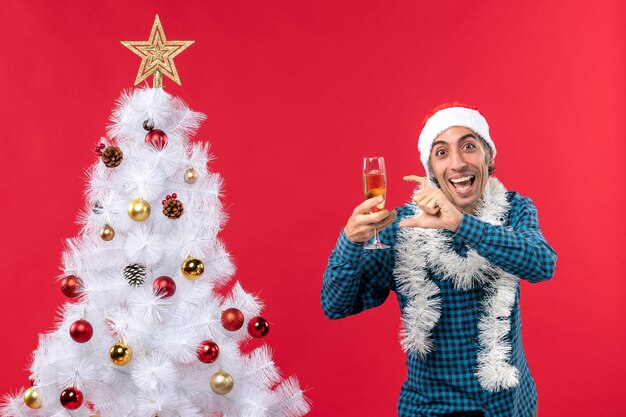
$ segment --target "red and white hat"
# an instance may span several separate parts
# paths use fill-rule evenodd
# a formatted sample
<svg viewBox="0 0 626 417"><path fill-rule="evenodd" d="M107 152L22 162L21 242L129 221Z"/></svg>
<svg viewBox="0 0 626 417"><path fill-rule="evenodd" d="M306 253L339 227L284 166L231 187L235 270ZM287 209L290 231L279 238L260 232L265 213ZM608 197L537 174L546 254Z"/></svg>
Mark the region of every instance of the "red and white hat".
<svg viewBox="0 0 626 417"><path fill-rule="evenodd" d="M418 141L418 148L420 155L420 159L427 174L432 175L428 170L428 162L432 148L432 144L439 134L451 127L464 127L472 130L484 139L490 147L492 151L492 158L496 157L496 148L489 134L489 127L487 122L483 115L475 107L455 102L440 105L431 111L424 119Z"/></svg>

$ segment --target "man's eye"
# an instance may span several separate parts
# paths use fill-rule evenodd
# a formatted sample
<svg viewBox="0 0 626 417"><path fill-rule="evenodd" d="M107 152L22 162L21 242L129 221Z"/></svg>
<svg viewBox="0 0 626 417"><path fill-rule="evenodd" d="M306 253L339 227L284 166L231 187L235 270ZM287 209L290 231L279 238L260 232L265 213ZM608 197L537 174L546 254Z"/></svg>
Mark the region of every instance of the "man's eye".
<svg viewBox="0 0 626 417"><path fill-rule="evenodd" d="M444 149L440 149L435 152L436 156L440 156L444 155L446 151Z"/></svg>
<svg viewBox="0 0 626 417"><path fill-rule="evenodd" d="M475 145L471 143L466 143L464 146L465 149L474 149L475 147Z"/></svg>

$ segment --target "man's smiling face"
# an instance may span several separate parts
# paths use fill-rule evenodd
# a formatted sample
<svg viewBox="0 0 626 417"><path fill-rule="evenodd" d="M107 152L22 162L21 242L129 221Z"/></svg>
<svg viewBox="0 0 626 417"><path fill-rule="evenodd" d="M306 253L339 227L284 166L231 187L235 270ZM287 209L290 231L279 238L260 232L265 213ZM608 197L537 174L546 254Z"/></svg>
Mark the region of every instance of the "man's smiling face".
<svg viewBox="0 0 626 417"><path fill-rule="evenodd" d="M489 174L490 154L476 134L472 130L462 127L451 127L440 134L433 142L430 157L430 164L432 172L445 196L453 203L458 210L474 214L485 188Z"/></svg>

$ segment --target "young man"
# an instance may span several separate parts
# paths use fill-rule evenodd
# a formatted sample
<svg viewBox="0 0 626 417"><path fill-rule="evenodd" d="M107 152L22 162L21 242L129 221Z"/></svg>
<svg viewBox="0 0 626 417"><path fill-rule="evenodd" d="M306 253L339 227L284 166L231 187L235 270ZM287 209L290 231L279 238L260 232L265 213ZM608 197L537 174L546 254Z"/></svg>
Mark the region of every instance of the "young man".
<svg viewBox="0 0 626 417"><path fill-rule="evenodd" d="M418 142L420 158L430 179L410 175L404 180L418 182L420 186L411 203L392 211L369 212L380 200L372 198L357 206L348 220L329 259L323 282L321 298L325 314L332 319L342 318L382 304L391 290L396 293L402 313L402 345L407 354L408 375L400 394L398 410L400 416L457 416L530 417L537 414L537 395L535 385L527 365L522 343L519 304L519 278L534 283L550 279L553 275L557 256L542 236L537 217L537 210L530 199L508 191L492 174L496 149L485 118L473 107L452 103L435 108L425 119ZM381 241L392 247L386 250L363 250L363 243L373 236L375 227L379 228Z"/></svg>

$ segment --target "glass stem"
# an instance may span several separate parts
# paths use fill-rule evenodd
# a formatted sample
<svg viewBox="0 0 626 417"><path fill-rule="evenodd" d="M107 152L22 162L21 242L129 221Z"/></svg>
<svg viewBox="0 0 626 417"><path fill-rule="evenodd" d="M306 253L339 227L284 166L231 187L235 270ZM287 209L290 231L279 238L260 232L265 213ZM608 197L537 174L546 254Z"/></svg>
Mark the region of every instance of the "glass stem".
<svg viewBox="0 0 626 417"><path fill-rule="evenodd" d="M380 244L380 242L378 236L377 229L378 228L374 227L374 244Z"/></svg>

